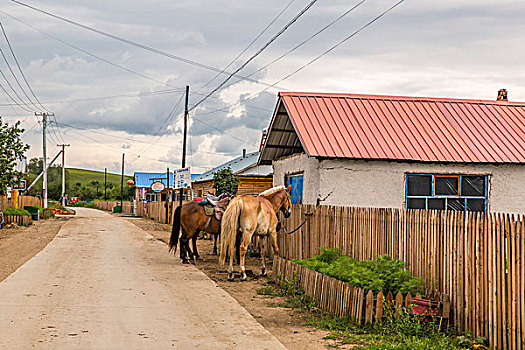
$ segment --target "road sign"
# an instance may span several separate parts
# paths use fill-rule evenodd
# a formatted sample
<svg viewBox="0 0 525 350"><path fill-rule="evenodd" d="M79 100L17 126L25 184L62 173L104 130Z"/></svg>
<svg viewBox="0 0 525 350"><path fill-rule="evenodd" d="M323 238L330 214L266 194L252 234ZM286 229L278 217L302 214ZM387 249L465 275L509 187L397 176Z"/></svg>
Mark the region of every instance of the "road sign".
<svg viewBox="0 0 525 350"><path fill-rule="evenodd" d="M155 192L161 192L165 189L165 185L162 182L158 181L156 182L155 182L151 185L151 189Z"/></svg>
<svg viewBox="0 0 525 350"><path fill-rule="evenodd" d="M191 188L191 174L189 166L188 168L184 168L175 170L174 173L174 188L176 189L187 188Z"/></svg>
<svg viewBox="0 0 525 350"><path fill-rule="evenodd" d="M26 190L26 180L21 180L20 183L14 184L12 188L13 189L19 190L23 191Z"/></svg>

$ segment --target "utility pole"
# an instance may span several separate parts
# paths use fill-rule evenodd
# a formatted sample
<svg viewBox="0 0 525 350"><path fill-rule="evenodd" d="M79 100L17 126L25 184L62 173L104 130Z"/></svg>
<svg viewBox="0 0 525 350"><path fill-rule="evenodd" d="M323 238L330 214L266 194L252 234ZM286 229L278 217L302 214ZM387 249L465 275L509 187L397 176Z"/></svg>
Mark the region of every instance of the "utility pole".
<svg viewBox="0 0 525 350"><path fill-rule="evenodd" d="M166 216L165 223L168 224L169 224L169 197L170 191L169 172L169 167L167 167L166 178L166 185L167 183L166 190L166 203L165 201L166 207Z"/></svg>
<svg viewBox="0 0 525 350"><path fill-rule="evenodd" d="M104 175L105 173L104 177L105 181L104 182L104 201L108 200L107 199L106 194L107 178L107 168L105 168Z"/></svg>
<svg viewBox="0 0 525 350"><path fill-rule="evenodd" d="M122 211L123 201L123 188L124 170L124 160L125 155L123 152L122 159L122 165L121 182L121 199L120 203L121 209Z"/></svg>
<svg viewBox="0 0 525 350"><path fill-rule="evenodd" d="M65 147L71 146L68 144L63 144L61 145L56 145L62 147L62 205L64 208L66 204L65 181Z"/></svg>
<svg viewBox="0 0 525 350"><path fill-rule="evenodd" d="M189 90L189 86L186 86L185 106L184 117L184 124L183 143L183 147L182 164L182 168L185 168L186 164L186 135L187 131L188 111ZM183 198L184 190L185 189L181 188L180 191L179 205L182 206L183 202Z"/></svg>
<svg viewBox="0 0 525 350"><path fill-rule="evenodd" d="M54 116L54 113L39 112L35 112L35 116L42 116L43 120L43 125L42 123L43 129L43 198L43 208L47 208L48 204L47 193L47 173L46 146L46 139L47 117L50 116Z"/></svg>

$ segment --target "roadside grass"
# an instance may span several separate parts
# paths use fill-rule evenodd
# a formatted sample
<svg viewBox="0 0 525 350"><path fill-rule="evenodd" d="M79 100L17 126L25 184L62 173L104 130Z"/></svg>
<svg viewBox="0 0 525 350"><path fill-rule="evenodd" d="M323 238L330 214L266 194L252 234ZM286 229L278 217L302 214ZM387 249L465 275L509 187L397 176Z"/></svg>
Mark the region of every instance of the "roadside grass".
<svg viewBox="0 0 525 350"><path fill-rule="evenodd" d="M397 310L387 310L383 321L370 324L360 324L348 317L336 317L317 308L316 304L302 289L297 281L279 277L277 281L269 281L267 285L256 292L261 295L281 296L285 298L285 302L267 303L271 307L285 307L294 309L300 316L306 324L320 329L329 330L331 334L324 338L335 340L335 345L331 344L329 348L335 348L347 344L355 345L351 349L364 350L448 350L471 349L475 343L484 343L484 339L473 339L468 335L459 337L453 329L441 330L436 323L426 322L421 318L408 313L405 309Z"/></svg>

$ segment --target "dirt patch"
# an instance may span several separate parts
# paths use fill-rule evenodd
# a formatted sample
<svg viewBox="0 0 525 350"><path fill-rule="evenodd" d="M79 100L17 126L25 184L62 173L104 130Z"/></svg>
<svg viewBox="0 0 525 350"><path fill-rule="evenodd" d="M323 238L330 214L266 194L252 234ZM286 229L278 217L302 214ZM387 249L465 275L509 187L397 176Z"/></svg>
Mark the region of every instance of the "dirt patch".
<svg viewBox="0 0 525 350"><path fill-rule="evenodd" d="M26 227L18 226L14 226L0 230L0 281L2 281L27 261L39 252L53 239L68 218L51 218L46 220L35 221L31 226Z"/></svg>
<svg viewBox="0 0 525 350"><path fill-rule="evenodd" d="M331 333L313 327L305 326L301 317L292 309L277 306L284 299L277 297L273 297L257 294L257 290L267 286L267 278L259 277L261 265L259 258L247 257L246 268L249 273L248 281L244 282L237 280L233 282L227 281L226 267L220 267L217 256L212 255L213 249L213 241L200 239L198 243L199 253L204 260L197 261L197 267L240 303L260 323L276 337L285 347L291 350L310 350L325 349L334 345L334 341L330 339L323 339ZM142 218L125 218L139 227L148 232L156 238L166 243L168 243L172 225L161 224ZM271 263L266 269L271 272ZM176 262L181 263L177 255Z"/></svg>

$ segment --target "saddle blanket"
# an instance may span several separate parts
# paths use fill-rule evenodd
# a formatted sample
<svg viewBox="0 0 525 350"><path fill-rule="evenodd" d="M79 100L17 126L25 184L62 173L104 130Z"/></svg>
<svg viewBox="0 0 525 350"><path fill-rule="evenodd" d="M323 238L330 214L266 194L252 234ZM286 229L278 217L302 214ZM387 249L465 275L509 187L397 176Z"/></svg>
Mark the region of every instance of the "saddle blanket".
<svg viewBox="0 0 525 350"><path fill-rule="evenodd" d="M212 216L214 213L214 207L209 205L204 205L205 214L208 216Z"/></svg>

